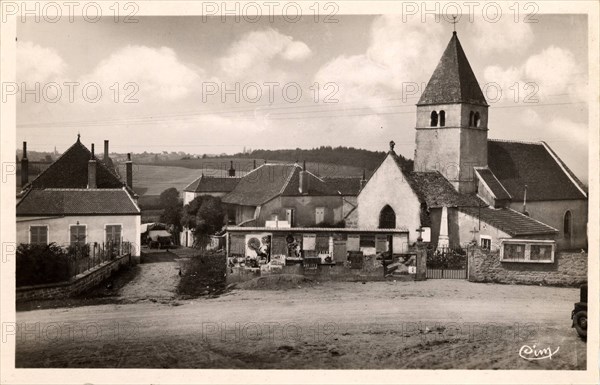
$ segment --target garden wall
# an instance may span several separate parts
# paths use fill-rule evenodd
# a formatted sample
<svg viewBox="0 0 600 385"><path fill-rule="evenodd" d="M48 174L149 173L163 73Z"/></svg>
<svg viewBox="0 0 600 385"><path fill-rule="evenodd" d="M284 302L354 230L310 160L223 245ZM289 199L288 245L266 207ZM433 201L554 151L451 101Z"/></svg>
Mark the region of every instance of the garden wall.
<svg viewBox="0 0 600 385"><path fill-rule="evenodd" d="M556 252L553 263L509 262L501 262L499 252L489 252L476 247L469 250L468 263L468 280L474 282L487 282L511 284L527 284L559 286L578 286L587 282L587 276L588 254L577 252Z"/></svg>
<svg viewBox="0 0 600 385"><path fill-rule="evenodd" d="M121 266L132 263L132 256L128 254L116 258L115 260L105 262L87 271L76 276L69 281L50 284L16 287L16 301L22 301L45 299L53 299L66 298L83 292L99 284L111 276L112 273L120 269Z"/></svg>

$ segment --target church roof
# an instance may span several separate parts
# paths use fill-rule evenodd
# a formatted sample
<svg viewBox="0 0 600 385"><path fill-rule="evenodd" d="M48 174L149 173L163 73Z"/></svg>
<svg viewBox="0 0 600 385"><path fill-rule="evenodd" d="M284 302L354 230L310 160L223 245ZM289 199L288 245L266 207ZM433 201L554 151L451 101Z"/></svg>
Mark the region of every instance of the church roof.
<svg viewBox="0 0 600 385"><path fill-rule="evenodd" d="M488 140L488 167L503 187L511 196L513 201L522 201L524 197L525 185L527 185L527 201L568 200L587 199L587 194L584 186L545 142L531 143L494 140Z"/></svg>
<svg viewBox="0 0 600 385"><path fill-rule="evenodd" d="M485 184L493 195L495 199L502 200L510 200L511 196L508 192L488 167L476 167L475 170L476 173L479 177Z"/></svg>
<svg viewBox="0 0 600 385"><path fill-rule="evenodd" d="M450 41L444 52L417 105L445 104L458 103L467 103L486 106L488 105L455 32L454 32Z"/></svg>
<svg viewBox="0 0 600 385"><path fill-rule="evenodd" d="M482 208L464 207L460 207L459 210L492 226L503 231L513 237L520 236L545 235L555 235L558 231L554 228L549 226L528 216L509 208L494 209L487 207Z"/></svg>
<svg viewBox="0 0 600 385"><path fill-rule="evenodd" d="M73 189L82 188L86 188L88 184L88 162L91 157L91 151L86 148L79 139L75 143L60 156L57 160L30 182L30 187L35 189L54 188L69 188ZM97 157L93 157L97 162L97 188L121 188L124 184L116 174L113 169Z"/></svg>
<svg viewBox="0 0 600 385"><path fill-rule="evenodd" d="M184 188L184 191L189 192L201 193L216 192L231 192L239 182L241 179L241 177L218 177L212 176L202 175Z"/></svg>
<svg viewBox="0 0 600 385"><path fill-rule="evenodd" d="M400 171L402 172L411 188L417 196L420 202L425 204L427 208L456 207L460 207L464 206L471 207L485 206L486 204L473 194L462 194L456 191L450 182L438 171L422 172L407 172L403 170L401 160L395 152L391 151L387 154L393 158Z"/></svg>

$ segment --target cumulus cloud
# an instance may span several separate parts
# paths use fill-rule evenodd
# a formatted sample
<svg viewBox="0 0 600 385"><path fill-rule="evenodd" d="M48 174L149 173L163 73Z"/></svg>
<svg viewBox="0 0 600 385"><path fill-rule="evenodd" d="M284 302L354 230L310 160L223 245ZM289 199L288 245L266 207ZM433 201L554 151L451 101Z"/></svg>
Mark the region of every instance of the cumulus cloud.
<svg viewBox="0 0 600 385"><path fill-rule="evenodd" d="M531 97L530 101L545 102L556 100L555 97L564 96L576 101L587 101L587 84L581 68L576 61L573 54L567 49L551 46L527 58L525 62L518 66L503 68L499 66L488 66L484 71L484 78L487 83L497 84L502 90L502 98L513 99L517 102L523 102L525 97Z"/></svg>
<svg viewBox="0 0 600 385"><path fill-rule="evenodd" d="M380 103L377 99L385 96L389 97L390 93L400 95L408 84L414 85L420 89L424 86L439 60L440 53L447 42L441 39L442 26L438 24L428 25L415 21L403 22L400 16L386 15L380 17L375 20L371 29L371 39L369 47L365 54L350 56L340 56L333 59L320 68L314 79L321 84L328 82L335 82L339 86L341 99L345 102L364 101L366 97L372 97L371 107L376 109Z"/></svg>
<svg viewBox="0 0 600 385"><path fill-rule="evenodd" d="M253 74L257 73L264 74L269 68L270 61L277 57L292 61L297 61L306 59L311 54L311 50L305 43L298 41L294 41L291 36L284 35L272 28L269 28L265 30L249 32L231 45L226 55L219 60L222 69L227 77L235 78L239 78L243 77L248 78L248 73Z"/></svg>
<svg viewBox="0 0 600 385"><path fill-rule="evenodd" d="M18 42L16 54L17 68L16 80L19 82L31 83L49 81L54 81L54 78L63 74L67 67L66 63L56 50L40 46L28 41Z"/></svg>
<svg viewBox="0 0 600 385"><path fill-rule="evenodd" d="M488 21L481 19L474 23L474 33L472 39L476 45L483 54L511 52L512 53L519 52L523 52L530 47L534 40L534 36L530 23L515 23L512 17L501 17L495 24Z"/></svg>
<svg viewBox="0 0 600 385"><path fill-rule="evenodd" d="M203 76L201 70L193 69L179 60L175 52L168 47L154 48L143 46L127 46L117 51L105 60L101 61L91 74L85 76L85 80L99 83L104 90L110 87L116 82L122 85L132 82L138 84L140 95L153 99L172 100L178 100L188 95L197 86L196 82Z"/></svg>

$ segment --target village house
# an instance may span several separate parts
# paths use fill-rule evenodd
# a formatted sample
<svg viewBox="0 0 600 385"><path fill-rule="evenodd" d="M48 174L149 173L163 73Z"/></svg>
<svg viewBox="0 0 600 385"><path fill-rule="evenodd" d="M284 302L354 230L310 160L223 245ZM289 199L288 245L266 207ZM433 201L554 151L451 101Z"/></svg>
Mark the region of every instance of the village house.
<svg viewBox="0 0 600 385"><path fill-rule="evenodd" d="M140 240L141 212L137 203L137 196L132 190L133 170L130 154L126 163L126 184L121 181L114 165L108 155L108 141L105 141L105 154L102 160L95 156L93 143L90 151L81 143L79 135L77 141L46 169L29 183L28 179L27 148L24 142L21 172L23 191L19 194L16 210L18 243L47 244L54 242L61 246L80 244L92 244L96 245L109 244L119 246L124 243L130 244L132 256L140 258Z"/></svg>
<svg viewBox="0 0 600 385"><path fill-rule="evenodd" d="M431 243L440 247L457 247L472 243L494 250L512 250L510 245L515 244L514 252L520 257L535 258L534 253L542 253L544 258L552 258L556 244L562 248L586 248L587 195L582 185L547 144L488 140L488 105L455 32L417 105L416 142L414 171L403 171L392 141L387 156L358 195L358 227L405 228L409 230L408 243L413 244L418 239L424 228Z"/></svg>

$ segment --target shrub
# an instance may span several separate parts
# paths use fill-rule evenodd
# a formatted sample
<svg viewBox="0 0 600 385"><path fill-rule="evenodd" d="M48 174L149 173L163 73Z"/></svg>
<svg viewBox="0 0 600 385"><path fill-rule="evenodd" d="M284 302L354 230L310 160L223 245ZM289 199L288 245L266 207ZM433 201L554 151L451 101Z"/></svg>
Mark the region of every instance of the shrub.
<svg viewBox="0 0 600 385"><path fill-rule="evenodd" d="M51 243L47 245L21 244L17 247L16 270L16 285L21 286L43 284L65 281L70 279L69 256L65 250L55 243Z"/></svg>
<svg viewBox="0 0 600 385"><path fill-rule="evenodd" d="M178 287L179 295L196 296L208 294L217 294L223 292L226 284L226 258L223 252L219 252L208 251L185 260L182 264L181 269L182 275Z"/></svg>

